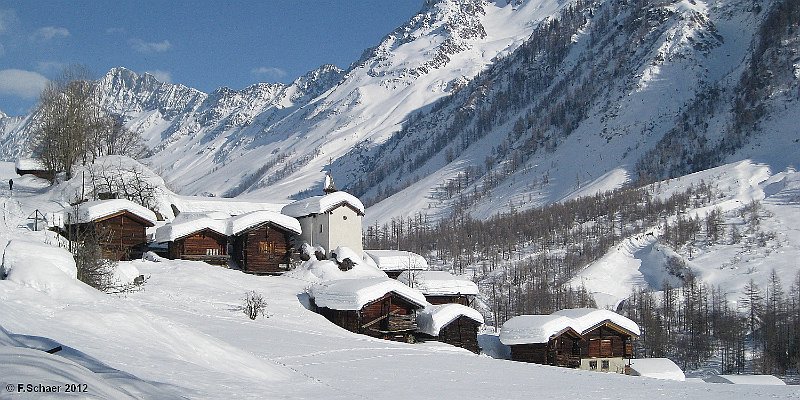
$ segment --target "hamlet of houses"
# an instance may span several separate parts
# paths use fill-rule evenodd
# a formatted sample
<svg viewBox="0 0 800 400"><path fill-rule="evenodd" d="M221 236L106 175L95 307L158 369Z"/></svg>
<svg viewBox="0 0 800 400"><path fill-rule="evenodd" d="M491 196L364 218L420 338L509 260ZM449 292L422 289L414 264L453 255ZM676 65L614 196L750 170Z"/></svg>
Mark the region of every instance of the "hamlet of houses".
<svg viewBox="0 0 800 400"><path fill-rule="evenodd" d="M149 250L165 258L201 261L258 275L290 274L313 283L307 291L309 308L346 330L382 339L410 342L436 340L480 354L478 332L484 321L482 314L474 308L480 291L474 282L443 271L432 271L424 257L410 252L397 250L364 250L362 244L362 221L365 211L363 204L354 196L334 189L331 177L326 177L325 194L296 201L285 206L261 205L246 207L216 207L213 200L185 201L170 205L175 215L168 221L147 208L125 199L96 200L75 204L51 219L51 226L70 240L78 240L81 235L103 235L102 250L104 258L120 260L137 259ZM657 364L642 362L633 364L633 342L639 334L639 327L632 321L611 311L594 309L566 309L547 315L524 315L511 318L501 327L499 341L510 348L511 360L597 371L675 378L677 373L659 373L651 370L679 369L667 359Z"/></svg>

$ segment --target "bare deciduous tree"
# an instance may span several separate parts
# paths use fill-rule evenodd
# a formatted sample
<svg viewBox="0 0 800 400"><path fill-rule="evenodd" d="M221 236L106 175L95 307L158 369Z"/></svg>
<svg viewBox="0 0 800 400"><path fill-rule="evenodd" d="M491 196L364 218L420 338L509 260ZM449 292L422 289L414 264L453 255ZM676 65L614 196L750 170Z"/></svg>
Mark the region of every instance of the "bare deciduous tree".
<svg viewBox="0 0 800 400"><path fill-rule="evenodd" d="M105 112L100 105L95 83L86 68L81 66L71 66L64 69L59 77L49 82L41 94L37 108L34 114L34 123L29 135L35 157L40 160L50 173L65 172L68 180L73 174L73 166L79 162L85 164L93 162L97 157L114 154L135 157L145 156L148 151L139 134L124 127L121 121Z"/></svg>
<svg viewBox="0 0 800 400"><path fill-rule="evenodd" d="M35 156L41 161L50 172L64 171L69 179L72 175L72 166L86 156L90 138L98 132L102 113L95 98L94 86L85 67L72 66L65 69L59 77L49 82L40 95L39 103L34 115L35 124L30 133Z"/></svg>
<svg viewBox="0 0 800 400"><path fill-rule="evenodd" d="M116 197L130 200L149 209L155 209L158 188L150 179L144 168L136 164L126 164L118 160L106 159L105 161L97 162L87 169L86 198L98 199L103 194L112 194Z"/></svg>

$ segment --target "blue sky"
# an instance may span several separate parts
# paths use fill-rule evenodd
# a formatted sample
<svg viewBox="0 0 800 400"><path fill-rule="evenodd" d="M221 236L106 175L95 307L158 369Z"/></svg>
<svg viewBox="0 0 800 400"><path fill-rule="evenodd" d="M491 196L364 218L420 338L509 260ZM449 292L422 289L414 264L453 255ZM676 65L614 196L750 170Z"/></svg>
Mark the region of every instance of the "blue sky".
<svg viewBox="0 0 800 400"><path fill-rule="evenodd" d="M360 0L356 2L325 0L297 1L98 1L0 1L0 110L10 115L22 115L34 106L39 92L48 79L56 76L66 64L85 64L97 78L113 67L122 66L138 72L150 72L163 80L187 85L208 92L222 86L240 89L256 82L287 82L322 64L331 63L344 68L359 58L363 50L376 44L386 34L407 20L421 8L423 0Z"/></svg>

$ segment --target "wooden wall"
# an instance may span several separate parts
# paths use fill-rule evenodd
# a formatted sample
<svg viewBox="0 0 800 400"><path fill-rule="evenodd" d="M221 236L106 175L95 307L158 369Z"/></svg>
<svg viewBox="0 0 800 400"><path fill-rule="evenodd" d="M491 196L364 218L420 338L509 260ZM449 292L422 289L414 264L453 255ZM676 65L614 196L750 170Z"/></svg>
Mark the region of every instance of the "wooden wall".
<svg viewBox="0 0 800 400"><path fill-rule="evenodd" d="M169 258L174 259L179 259L200 260L212 263L227 265L227 236L214 231L210 229L204 229L200 231L169 243Z"/></svg>
<svg viewBox="0 0 800 400"><path fill-rule="evenodd" d="M353 310L335 310L325 307L317 308L317 312L336 325L341 327L349 331L358 333L359 329L359 319L358 312Z"/></svg>
<svg viewBox="0 0 800 400"><path fill-rule="evenodd" d="M25 175L28 174L33 175L39 178L50 180L52 181L55 175L55 174L47 171L41 170L25 170L15 169L16 173L21 176L21 175Z"/></svg>
<svg viewBox="0 0 800 400"><path fill-rule="evenodd" d="M445 295L430 296L426 295L426 300L433 305L450 304L450 303L459 304L466 306L470 306L470 301L469 296L463 295L451 295L443 296Z"/></svg>
<svg viewBox="0 0 800 400"><path fill-rule="evenodd" d="M602 325L583 335L582 352L583 357L596 358L620 357L627 358L632 357L632 337L629 335L612 328L607 325Z"/></svg>
<svg viewBox="0 0 800 400"><path fill-rule="evenodd" d="M511 345L511 359L514 361L518 361L548 365L547 354L547 343L535 343L533 344L525 344Z"/></svg>
<svg viewBox="0 0 800 400"><path fill-rule="evenodd" d="M581 340L568 334L563 334L545 343L537 343L529 344L511 345L511 350L512 360L548 365L552 365L576 368L580 365L581 353Z"/></svg>
<svg viewBox="0 0 800 400"><path fill-rule="evenodd" d="M415 311L419 307L409 302L397 294L390 292L385 295L381 298L366 305L360 310L361 325L360 332L372 336L389 340L402 341L408 341L413 337L413 333L416 329L416 316ZM366 325L382 317L386 317L368 326Z"/></svg>
<svg viewBox="0 0 800 400"><path fill-rule="evenodd" d="M233 238L232 256L239 264L245 272L260 274L273 274L282 273L287 270L280 265L288 265L291 249L289 242L290 236L288 232L276 228L268 224L263 224L240 233Z"/></svg>
<svg viewBox="0 0 800 400"><path fill-rule="evenodd" d="M146 230L146 225L138 219L134 219L127 213L122 213L97 222L80 224L69 226L65 226L65 236L71 240L75 240L73 234L76 230L82 232L92 232L98 235L102 241L100 245L104 257L111 260L123 261L141 258L147 243L145 228Z"/></svg>
<svg viewBox="0 0 800 400"><path fill-rule="evenodd" d="M441 328L438 339L439 341L470 350L475 353L480 353L480 348L477 339L477 334L480 323L465 316L461 316L442 328Z"/></svg>
<svg viewBox="0 0 800 400"><path fill-rule="evenodd" d="M418 307L392 292L391 292L378 299L366 305L359 311L347 310L334 310L324 307L316 308L316 311L335 324L353 332L390 340L405 341L413 337L413 332L416 328L415 312Z"/></svg>

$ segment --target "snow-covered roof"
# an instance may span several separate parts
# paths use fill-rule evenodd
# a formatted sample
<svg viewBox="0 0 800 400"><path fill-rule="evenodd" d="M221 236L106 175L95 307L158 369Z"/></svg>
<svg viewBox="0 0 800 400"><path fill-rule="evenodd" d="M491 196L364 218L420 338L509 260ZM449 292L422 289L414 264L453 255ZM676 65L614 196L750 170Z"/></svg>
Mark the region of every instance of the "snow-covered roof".
<svg viewBox="0 0 800 400"><path fill-rule="evenodd" d="M344 246L337 246L333 253L335 254L337 262L342 263L346 259L350 259L355 265L363 262L363 256L359 255L353 250L348 247Z"/></svg>
<svg viewBox="0 0 800 400"><path fill-rule="evenodd" d="M16 161L15 165L15 169L22 171L29 171L31 170L38 171L47 170L43 163L39 160L31 158L21 158Z"/></svg>
<svg viewBox="0 0 800 400"><path fill-rule="evenodd" d="M345 271L340 270L337 264L330 260L317 260L313 257L293 270L287 272L284 276L315 283L345 279L382 278L388 278L384 272L364 263L357 263L351 270Z"/></svg>
<svg viewBox="0 0 800 400"><path fill-rule="evenodd" d="M638 325L633 321L623 316L612 311L592 308L578 308L576 309L564 309L553 313L553 315L558 315L567 317L573 320L571 327L581 334L585 333L589 330L607 321L624 329L637 336L641 334Z"/></svg>
<svg viewBox="0 0 800 400"><path fill-rule="evenodd" d="M229 234L236 235L248 229L263 223L271 223L294 233L301 234L301 228L299 222L295 218L272 211L263 210L259 210L236 216L229 219Z"/></svg>
<svg viewBox="0 0 800 400"><path fill-rule="evenodd" d="M196 213L181 213L173 222L163 225L156 230L155 237L155 241L159 243L175 241L205 229L209 229L223 235L228 235L228 224L226 219L217 218L217 215L212 215Z"/></svg>
<svg viewBox="0 0 800 400"><path fill-rule="evenodd" d="M715 383L738 384L755 385L785 385L785 382L778 378L772 375L714 375L704 378L704 382Z"/></svg>
<svg viewBox="0 0 800 400"><path fill-rule="evenodd" d="M364 250L365 254L371 258L379 269L386 271L411 270L429 270L428 262L421 256L412 252L396 250Z"/></svg>
<svg viewBox="0 0 800 400"><path fill-rule="evenodd" d="M340 310L359 310L369 303L382 297L388 293L393 292L412 303L421 307L425 307L429 305L422 293L403 284L394 279L384 278L366 278L364 279L345 279L319 283L312 286L309 293L314 300L317 306Z"/></svg>
<svg viewBox="0 0 800 400"><path fill-rule="evenodd" d="M209 229L226 236L238 234L248 229L263 223L272 223L292 232L300 234L301 230L299 222L295 219L272 211L258 210L232 217L224 212L217 211L207 212L182 212L170 223L165 224L156 230L155 241L160 243L174 241L205 229Z"/></svg>
<svg viewBox="0 0 800 400"><path fill-rule="evenodd" d="M564 309L549 315L524 315L515 317L509 320L502 326L500 336L501 342L507 345L517 344L544 343L548 342L551 337L571 328L579 334L583 334L597 326L606 322L610 322L631 333L638 336L640 332L637 324L629 319L611 311L588 308L580 308L578 309Z"/></svg>
<svg viewBox="0 0 800 400"><path fill-rule="evenodd" d="M686 380L684 372L672 361L666 358L645 358L641 359L630 359L631 375L660 379L682 381Z"/></svg>
<svg viewBox="0 0 800 400"><path fill-rule="evenodd" d="M455 276L446 271L404 271L396 278L400 281L419 290L427 296L454 295L477 295L479 291L477 284L469 280Z"/></svg>
<svg viewBox="0 0 800 400"><path fill-rule="evenodd" d="M359 214L364 215L365 208L362 202L354 196L345 192L339 191L321 196L316 196L296 201L285 206L281 211L284 214L297 218L315 214L319 214L327 212L343 204L349 205L358 211Z"/></svg>
<svg viewBox="0 0 800 400"><path fill-rule="evenodd" d="M157 219L155 214L150 210L129 200L123 199L111 199L109 200L103 200L91 201L79 204L76 212L75 207L68 207L64 209L64 221L71 223L86 223L103 219L123 211L127 211L154 226Z"/></svg>
<svg viewBox="0 0 800 400"><path fill-rule="evenodd" d="M453 321L462 316L469 318L482 324L484 323L483 317L477 310L460 304L445 304L441 305L432 305L427 307L420 313L417 316L418 331L433 336L438 336L441 329L449 324Z"/></svg>
<svg viewBox="0 0 800 400"><path fill-rule="evenodd" d="M528 344L535 343L547 343L551 337L556 336L572 328L573 320L567 317L556 315L522 315L511 318L502 325L499 337L501 342L506 345Z"/></svg>
<svg viewBox="0 0 800 400"><path fill-rule="evenodd" d="M252 201L235 198L222 198L191 196L181 196L175 195L170 197L172 203L181 213L190 212L200 212L207 213L215 211L224 213L228 215L239 215L255 211L264 210L278 212L282 209L283 204Z"/></svg>

